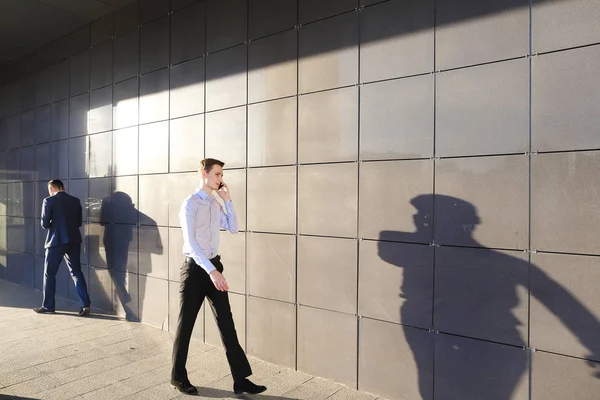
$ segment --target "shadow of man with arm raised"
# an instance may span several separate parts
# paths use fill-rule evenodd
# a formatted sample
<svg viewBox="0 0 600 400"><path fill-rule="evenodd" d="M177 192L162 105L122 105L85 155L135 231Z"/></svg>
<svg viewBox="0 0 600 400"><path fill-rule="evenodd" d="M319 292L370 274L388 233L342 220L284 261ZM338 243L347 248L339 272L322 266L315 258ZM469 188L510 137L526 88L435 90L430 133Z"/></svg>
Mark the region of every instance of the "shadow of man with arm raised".
<svg viewBox="0 0 600 400"><path fill-rule="evenodd" d="M382 260L402 269L400 320L403 324L405 339L412 351L419 378L419 389L422 399L433 398L433 371L435 367L436 399L470 399L509 400L518 392L527 391L527 385L523 383L527 368L527 355L518 348L528 346L528 290L574 334L588 351L590 359L599 360L600 324L591 312L577 300L575 296L551 278L542 270L529 262L527 253L487 249L472 236L481 222L476 209L471 203L455 197L428 194L415 197L410 201L416 210L413 220L416 228L414 232L381 231L377 251ZM447 334L436 337L434 368L431 349L424 347L418 331L408 326L420 317L430 318L432 325L428 328ZM453 244L448 246L435 247L435 273L431 273L433 260L416 251L417 247L395 242L423 243L423 238L433 237L433 206L435 200L435 239L443 244ZM499 348L495 343L506 344L514 347ZM465 338L481 339L472 342ZM480 341L493 342L490 346Z"/></svg>

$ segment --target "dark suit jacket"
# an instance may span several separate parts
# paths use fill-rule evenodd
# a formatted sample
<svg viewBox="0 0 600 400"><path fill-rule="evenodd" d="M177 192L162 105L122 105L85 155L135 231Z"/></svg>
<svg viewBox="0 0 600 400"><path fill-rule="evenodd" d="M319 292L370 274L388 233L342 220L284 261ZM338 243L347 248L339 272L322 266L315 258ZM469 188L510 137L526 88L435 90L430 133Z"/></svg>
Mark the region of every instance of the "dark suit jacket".
<svg viewBox="0 0 600 400"><path fill-rule="evenodd" d="M82 207L79 199L64 192L59 192L52 196L48 197L43 200L42 208L41 223L42 228L48 230L47 236L45 244L45 248L53 247L70 243L81 243L82 241L79 229L82 225Z"/></svg>

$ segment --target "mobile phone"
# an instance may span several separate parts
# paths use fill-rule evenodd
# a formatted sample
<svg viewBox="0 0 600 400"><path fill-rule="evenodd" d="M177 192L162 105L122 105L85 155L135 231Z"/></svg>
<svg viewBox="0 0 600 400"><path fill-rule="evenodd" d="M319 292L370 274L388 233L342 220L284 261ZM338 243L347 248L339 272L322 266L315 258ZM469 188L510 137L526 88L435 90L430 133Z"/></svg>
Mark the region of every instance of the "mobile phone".
<svg viewBox="0 0 600 400"><path fill-rule="evenodd" d="M218 190L220 190L224 185L222 181L219 185Z"/></svg>

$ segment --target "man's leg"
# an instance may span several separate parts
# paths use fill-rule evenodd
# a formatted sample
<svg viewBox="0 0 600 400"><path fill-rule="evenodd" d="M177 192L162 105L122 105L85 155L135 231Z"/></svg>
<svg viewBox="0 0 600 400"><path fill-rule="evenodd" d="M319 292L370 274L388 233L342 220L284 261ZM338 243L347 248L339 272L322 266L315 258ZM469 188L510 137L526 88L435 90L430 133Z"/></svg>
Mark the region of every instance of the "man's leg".
<svg viewBox="0 0 600 400"><path fill-rule="evenodd" d="M70 272L77 292L80 298L82 307L90 307L90 300L85 279L81 269L80 256L81 247L80 243L71 243L66 245L65 260Z"/></svg>
<svg viewBox="0 0 600 400"><path fill-rule="evenodd" d="M252 374L251 368L247 358L239 342L235 328L228 297L228 292L223 292L219 291L215 289L208 292L207 296L214 316L220 332L222 341L225 348L227 357L234 381L241 381Z"/></svg>
<svg viewBox="0 0 600 400"><path fill-rule="evenodd" d="M251 367L245 354L239 343L232 315L227 291L223 292L216 289L210 278L206 275L211 285L207 290L206 295L209 299L212 311L219 329L234 382L233 386L235 394L241 394L245 392L251 394L256 394L264 392L267 388L264 386L257 385L246 378L252 374ZM223 272L223 267L219 257L210 260L219 272Z"/></svg>
<svg viewBox="0 0 600 400"><path fill-rule="evenodd" d="M207 294L211 308L219 329L234 381L242 381L252 373L248 360L239 342L235 328L228 296L228 292L222 292L216 289L210 278L206 275L211 286L207 289ZM219 257L211 260L216 269L222 273L224 268Z"/></svg>
<svg viewBox="0 0 600 400"><path fill-rule="evenodd" d="M189 345L194 325L199 311L205 296L205 282L201 279L201 275L206 273L192 261L190 262L184 262L181 268L180 287L180 309L173 347L171 380L182 383L188 382L187 371L185 367L189 349Z"/></svg>
<svg viewBox="0 0 600 400"><path fill-rule="evenodd" d="M42 306L44 309L54 311L55 307L56 276L60 263L64 255L64 251L61 245L56 247L47 248L45 252L44 277L43 286L43 299Z"/></svg>

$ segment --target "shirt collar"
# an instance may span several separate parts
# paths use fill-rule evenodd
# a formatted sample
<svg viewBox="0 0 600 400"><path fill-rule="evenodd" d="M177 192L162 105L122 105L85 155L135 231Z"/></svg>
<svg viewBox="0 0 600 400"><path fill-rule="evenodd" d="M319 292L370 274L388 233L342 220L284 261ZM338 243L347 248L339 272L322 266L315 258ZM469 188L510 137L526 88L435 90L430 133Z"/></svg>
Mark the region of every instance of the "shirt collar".
<svg viewBox="0 0 600 400"><path fill-rule="evenodd" d="M203 200L210 199L208 200L212 200L213 196L212 195L208 195L205 191L202 190L202 188L197 188L196 192L194 193L198 196Z"/></svg>

